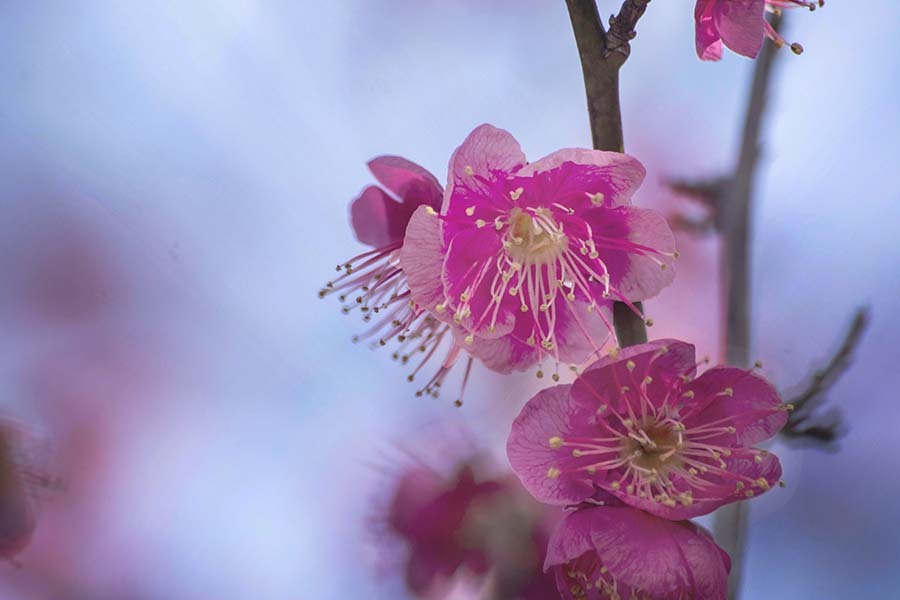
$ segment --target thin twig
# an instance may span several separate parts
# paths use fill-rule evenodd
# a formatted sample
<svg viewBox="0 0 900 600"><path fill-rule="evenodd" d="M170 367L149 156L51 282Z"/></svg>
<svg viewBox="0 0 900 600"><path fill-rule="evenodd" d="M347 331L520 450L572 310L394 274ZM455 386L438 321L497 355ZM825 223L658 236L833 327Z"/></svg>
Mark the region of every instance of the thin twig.
<svg viewBox="0 0 900 600"><path fill-rule="evenodd" d="M722 263L722 280L725 284L726 298L725 333L726 359L729 364L737 366L749 365L751 312L750 295L750 242L751 234L753 185L760 153L761 128L766 107L771 76L777 53L776 44L765 44L756 61L751 91L746 110L739 154L725 200L719 208L724 238L724 259ZM731 557L732 565L729 581L729 599L738 598L743 568L743 561L747 524L747 508L740 501L717 510L714 520L715 539ZM770 22L777 31L781 23L781 15L775 15Z"/></svg>
<svg viewBox="0 0 900 600"><path fill-rule="evenodd" d="M638 21L645 11L650 0L625 0L618 14L610 17L608 32L603 26L595 0L566 0L582 66L594 149L620 152L624 152L624 142L619 94L619 72L630 54L630 42L636 35L635 28ZM614 325L619 345L622 347L647 342L647 333L643 319L621 303L614 303ZM641 311L641 304L637 303L636 308Z"/></svg>
<svg viewBox="0 0 900 600"><path fill-rule="evenodd" d="M822 406L827 398L827 393L852 364L853 356L870 321L870 312L868 307L862 307L857 310L840 346L825 366L812 374L806 387L789 401L794 408L787 425L781 432L785 437L800 441L805 440L828 444L833 443L839 436L839 428L841 421L839 413L832 411L823 415L816 414L818 408Z"/></svg>

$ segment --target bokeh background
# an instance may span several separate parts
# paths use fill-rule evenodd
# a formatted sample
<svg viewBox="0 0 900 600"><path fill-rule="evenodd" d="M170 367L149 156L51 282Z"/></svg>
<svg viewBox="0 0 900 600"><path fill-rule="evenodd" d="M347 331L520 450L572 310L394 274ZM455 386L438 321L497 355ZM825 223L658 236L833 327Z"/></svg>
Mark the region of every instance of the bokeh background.
<svg viewBox="0 0 900 600"><path fill-rule="evenodd" d="M370 541L370 517L389 483L395 444L428 445L427 427L465 428L485 447L501 450L512 418L538 384L531 373L506 380L476 369L461 410L448 397L419 399L389 354L349 343L362 324L315 294L339 262L361 250L347 224L347 204L370 180L364 161L383 152L408 156L444 179L448 155L473 127L485 121L511 130L533 159L560 147L590 144L578 57L563 2L546 0L301 2L240 0L139 2L93 0L79 3L7 1L0 4L0 410L32 425L67 487L45 499L36 536L18 568L0 564L0 598L14 600L50 599L121 600L404 598L397 574L378 567L381 549ZM855 306L871 304L874 317L854 367L830 393L830 403L844 409L848 433L836 453L779 446L789 486L753 502L745 588L747 598L885 598L900 586L900 535L898 425L900 273L900 169L900 57L894 36L900 5L878 0L869 3L830 1L823 11L790 13L787 36L807 48L800 58L785 52L778 63L760 173L754 232L754 351L772 380L789 392L834 349ZM715 176L733 164L752 62L730 54L720 64L702 64L693 53L692 1L670 0L650 5L622 78L627 149L647 163L650 177L636 201L672 212L686 208L661 183L668 177ZM701 353L719 356L717 241L683 237L681 272L676 284L648 306L655 334L696 341ZM605 14L617 3L600 0Z"/></svg>

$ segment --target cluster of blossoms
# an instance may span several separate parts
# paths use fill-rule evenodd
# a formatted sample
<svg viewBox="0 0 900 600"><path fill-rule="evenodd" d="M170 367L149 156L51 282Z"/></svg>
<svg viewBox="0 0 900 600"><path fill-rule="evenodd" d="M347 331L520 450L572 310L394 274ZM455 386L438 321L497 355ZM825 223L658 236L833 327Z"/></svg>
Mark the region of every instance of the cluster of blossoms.
<svg viewBox="0 0 900 600"><path fill-rule="evenodd" d="M368 165L384 189L369 186L350 208L357 239L375 248L337 267L344 273L321 292L340 294L346 313L358 306L367 321L378 315L373 328L363 336L401 344L395 354L405 364L415 351L424 354L411 379L447 340L448 354L421 392L435 394L460 355L502 373L526 370L552 360L556 382L560 363L570 363L579 374L574 383L545 388L527 403L513 425L507 447L510 464L527 491L540 502L572 509L551 535L542 560L563 598L575 600L642 598L725 598L730 560L703 529L686 520L758 495L781 483L781 466L776 456L752 445L769 439L786 424L787 410L770 384L752 370L716 366L699 375L693 345L672 339L603 352L612 332L613 302L621 302L643 318L635 303L655 296L674 279L675 241L664 217L630 204L646 173L639 161L622 153L566 148L529 164L510 133L485 124L473 131L451 157L446 190L423 168L399 157L380 157ZM424 469L413 469L399 482L388 520L390 530L411 548L406 571L408 587L422 597L461 570L477 578L497 566L484 535L511 495L510 481L478 481L466 464L449 480ZM700 2L716 24L734 12L716 3ZM521 590L509 597L531 597Z"/></svg>
<svg viewBox="0 0 900 600"><path fill-rule="evenodd" d="M759 53L766 37L770 38L779 48L788 45L794 53L801 54L804 48L798 43L788 44L780 34L770 25L765 16L766 12L780 13L781 10L791 8L806 8L812 11L824 4L824 0L697 0L695 8L696 41L697 53L702 60L716 61L721 59L724 45L736 53L754 59Z"/></svg>

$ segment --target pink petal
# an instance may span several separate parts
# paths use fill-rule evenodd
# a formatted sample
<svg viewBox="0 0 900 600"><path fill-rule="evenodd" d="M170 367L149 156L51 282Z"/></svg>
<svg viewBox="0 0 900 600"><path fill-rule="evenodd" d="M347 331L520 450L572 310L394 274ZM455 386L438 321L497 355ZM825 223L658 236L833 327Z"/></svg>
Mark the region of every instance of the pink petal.
<svg viewBox="0 0 900 600"><path fill-rule="evenodd" d="M421 204L427 204L438 210L443 194L442 187L434 176L428 171L419 165L399 156L380 156L369 161L368 165L370 170L378 181L398 198L407 203L415 204L410 209Z"/></svg>
<svg viewBox="0 0 900 600"><path fill-rule="evenodd" d="M472 344L467 344L462 341L458 343L472 355L478 359L488 368L498 373L507 374L517 371L523 371L534 367L539 361L539 354L536 347L519 340L513 336L508 334L498 338L485 338L476 336Z"/></svg>
<svg viewBox="0 0 900 600"><path fill-rule="evenodd" d="M692 375L695 368L695 349L693 345L673 339L663 339L618 350L615 358L608 355L597 361L582 373L573 385L572 398L582 407L592 412L602 404L614 402L614 410L620 411L626 408L621 402L620 385L626 385L636 390L646 376L650 376L653 380L647 387L649 399L658 407L665 401L672 383L682 375ZM628 361L634 363L634 369L628 370ZM628 399L637 399L632 393Z"/></svg>
<svg viewBox="0 0 900 600"><path fill-rule="evenodd" d="M765 0L731 0L719 1L715 6L713 14L716 27L725 45L734 52L750 58L755 58L759 53L765 38L764 20Z"/></svg>
<svg viewBox="0 0 900 600"><path fill-rule="evenodd" d="M588 575L591 582L601 577L607 581L614 580L622 597L646 597L667 600L689 597L717 600L726 599L729 565L722 550L714 543L707 532L693 523L662 520L633 509L624 507L590 507L568 514L551 537L545 568L554 567L561 571L566 570L566 564L590 552L596 557L595 572ZM605 597L594 588L594 595L587 597L599 600Z"/></svg>
<svg viewBox="0 0 900 600"><path fill-rule="evenodd" d="M476 181L478 177L493 179L498 173L503 177L525 164L526 160L519 144L510 133L487 124L483 124L473 130L456 150L450 159L448 184L446 192L443 212L447 212L447 204L452 195L453 186L460 183L467 184Z"/></svg>
<svg viewBox="0 0 900 600"><path fill-rule="evenodd" d="M684 387L684 391L693 391L696 404L684 419L684 424L689 428L707 423L719 422L726 426L736 427L736 433L708 439L709 444L750 445L769 439L784 427L788 418L787 411L780 409L781 401L773 386L757 374L732 367L716 367L707 371L695 380ZM730 395L722 394L730 389Z"/></svg>
<svg viewBox="0 0 900 600"><path fill-rule="evenodd" d="M406 277L413 301L421 307L434 311L435 306L444 300L442 279L443 255L440 220L436 214L430 214L427 206L420 206L413 215L407 228L403 246L400 251L400 264Z"/></svg>
<svg viewBox="0 0 900 600"><path fill-rule="evenodd" d="M598 208L585 213L584 218L593 230L601 260L606 264L611 276L611 283L630 301L640 301L654 297L674 280L675 274L674 263L675 239L664 217L654 210L629 207L613 209ZM627 251L604 244L601 237L625 242L634 245Z"/></svg>
<svg viewBox="0 0 900 600"><path fill-rule="evenodd" d="M362 243L378 248L402 241L406 222L401 205L390 197L378 187L368 186L362 193L350 206L351 223L357 238Z"/></svg>
<svg viewBox="0 0 900 600"><path fill-rule="evenodd" d="M556 332L558 344L559 361L575 365L585 364L597 358L601 349L610 337L610 332L607 323L612 323L612 309L609 303L602 304L596 309L592 311L587 310L588 304L577 300L570 303L559 299L557 313Z"/></svg>
<svg viewBox="0 0 900 600"><path fill-rule="evenodd" d="M714 20L713 13L716 3L721 0L698 0L695 9L695 21L696 49L699 59L707 61L717 61L721 59L723 51L722 41Z"/></svg>
<svg viewBox="0 0 900 600"><path fill-rule="evenodd" d="M558 385L543 390L529 400L513 423L507 446L507 454L512 468L526 489L540 502L559 505L574 504L591 497L595 491L591 477L585 472L572 472L566 469L566 450L550 448L550 439L554 437L565 437L574 431L574 416L580 411L569 395L572 385ZM548 476L551 468L561 468L562 473L554 477Z"/></svg>
<svg viewBox="0 0 900 600"><path fill-rule="evenodd" d="M569 162L569 166L565 173L568 187L579 191L584 200L588 194L603 193L609 207L627 204L644 180L646 173L644 166L636 159L623 153L573 148L560 150L523 167L517 174L522 177L529 177L559 168Z"/></svg>

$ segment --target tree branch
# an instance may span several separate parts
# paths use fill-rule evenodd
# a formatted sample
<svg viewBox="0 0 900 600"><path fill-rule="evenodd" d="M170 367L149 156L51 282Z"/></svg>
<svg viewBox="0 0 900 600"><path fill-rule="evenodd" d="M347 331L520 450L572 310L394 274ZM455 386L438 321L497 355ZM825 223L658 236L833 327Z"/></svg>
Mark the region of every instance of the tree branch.
<svg viewBox="0 0 900 600"><path fill-rule="evenodd" d="M617 16L611 16L609 31L604 29L595 0L566 0L582 66L594 149L621 152L625 151L619 94L619 71L630 54L630 42L636 35L635 28L638 21L645 11L650 0L625 0ZM619 345L623 347L645 342L647 338L646 328L642 318L632 312L628 307L617 302L614 307L614 325ZM637 304L638 311L643 309Z"/></svg>
<svg viewBox="0 0 900 600"><path fill-rule="evenodd" d="M719 216L724 238L724 259L722 263L722 280L725 284L726 296L725 333L726 359L730 365L745 366L749 365L751 308L750 297L750 242L751 234L753 185L759 158L762 122L766 107L771 76L777 53L777 45L766 43L756 61L751 91L746 110L739 154L735 169L722 204ZM743 567L743 558L747 525L747 509L741 501L721 508L714 516L714 532L717 542L732 558L732 567L729 579L729 599L738 598ZM781 15L775 15L771 20L771 26L777 30L781 23Z"/></svg>
<svg viewBox="0 0 900 600"><path fill-rule="evenodd" d="M832 411L823 415L816 414L818 408L825 402L827 393L852 364L853 356L870 321L869 307L863 307L857 310L840 346L825 366L812 374L806 387L789 401L794 407L787 425L781 432L785 437L796 440L810 440L826 444L834 442L839 436L838 428L841 423L839 412Z"/></svg>

